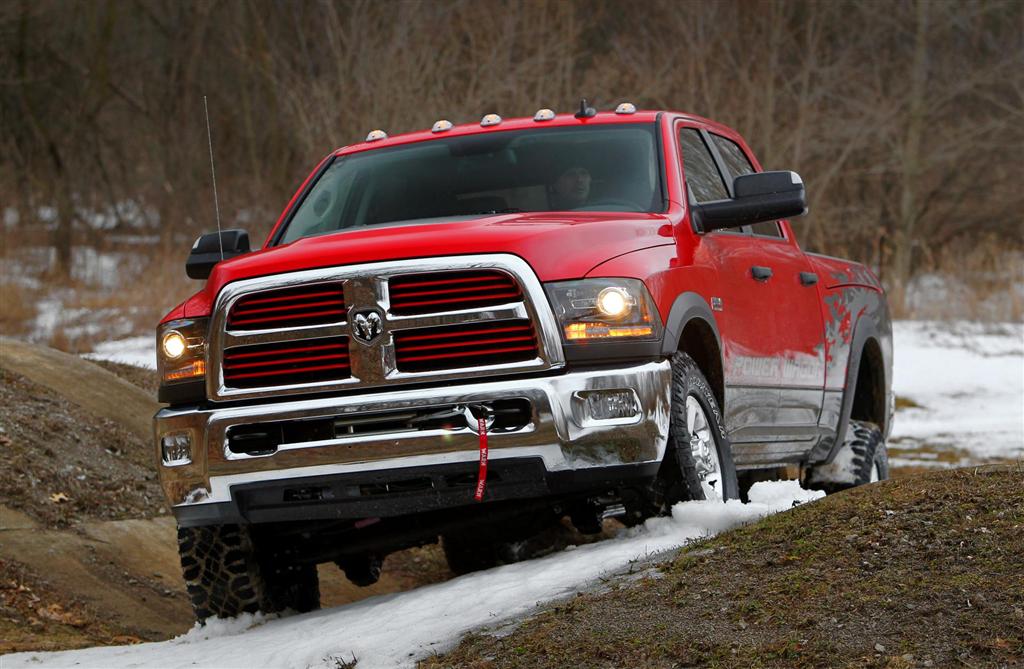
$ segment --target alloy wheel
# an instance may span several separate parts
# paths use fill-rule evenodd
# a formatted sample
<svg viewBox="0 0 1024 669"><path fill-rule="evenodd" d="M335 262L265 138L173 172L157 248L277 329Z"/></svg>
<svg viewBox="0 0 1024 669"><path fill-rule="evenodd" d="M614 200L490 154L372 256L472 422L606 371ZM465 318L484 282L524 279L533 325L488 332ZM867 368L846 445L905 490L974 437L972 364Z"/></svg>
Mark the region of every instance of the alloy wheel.
<svg viewBox="0 0 1024 669"><path fill-rule="evenodd" d="M724 497L722 477L722 470L717 448L707 415L696 397L689 395L686 400L686 420L687 430L690 436L690 448L705 499L723 501Z"/></svg>

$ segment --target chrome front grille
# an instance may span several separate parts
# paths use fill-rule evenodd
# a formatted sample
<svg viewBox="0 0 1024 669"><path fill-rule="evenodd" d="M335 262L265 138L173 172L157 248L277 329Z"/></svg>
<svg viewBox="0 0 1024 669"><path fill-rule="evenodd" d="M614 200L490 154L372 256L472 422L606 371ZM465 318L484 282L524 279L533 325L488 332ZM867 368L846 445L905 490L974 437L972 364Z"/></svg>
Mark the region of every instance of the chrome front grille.
<svg viewBox="0 0 1024 669"><path fill-rule="evenodd" d="M509 255L480 255L389 262L302 271L229 283L218 297L214 313L209 351L208 393L212 400L275 396L480 377L544 370L564 365L557 325L537 277L523 260Z"/></svg>

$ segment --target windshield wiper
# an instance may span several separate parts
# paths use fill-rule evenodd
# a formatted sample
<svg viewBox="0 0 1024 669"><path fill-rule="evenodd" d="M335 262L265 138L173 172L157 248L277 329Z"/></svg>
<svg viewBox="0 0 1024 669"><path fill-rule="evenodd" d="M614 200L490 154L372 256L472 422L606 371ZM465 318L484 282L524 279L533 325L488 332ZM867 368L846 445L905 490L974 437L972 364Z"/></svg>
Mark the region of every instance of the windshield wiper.
<svg viewBox="0 0 1024 669"><path fill-rule="evenodd" d="M518 208L506 208L502 209L494 209L485 211L473 212L473 215L502 214L509 213L523 213L525 210Z"/></svg>

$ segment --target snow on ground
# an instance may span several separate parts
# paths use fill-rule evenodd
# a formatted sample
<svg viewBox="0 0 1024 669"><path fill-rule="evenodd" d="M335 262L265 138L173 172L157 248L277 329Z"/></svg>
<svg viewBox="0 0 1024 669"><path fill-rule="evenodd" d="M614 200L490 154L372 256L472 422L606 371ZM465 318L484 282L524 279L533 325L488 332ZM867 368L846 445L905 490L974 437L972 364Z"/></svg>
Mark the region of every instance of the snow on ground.
<svg viewBox="0 0 1024 669"><path fill-rule="evenodd" d="M992 324L957 322L902 321L894 324L894 389L897 396L920 406L898 409L889 445L898 452L890 461L894 466L957 466L1024 458L1024 325L1017 323Z"/></svg>
<svg viewBox="0 0 1024 669"><path fill-rule="evenodd" d="M795 481L755 483L750 504L693 502L676 505L671 518L652 518L642 527L622 531L617 538L568 549L542 558L508 565L405 592L375 597L346 606L278 619L247 616L227 621L215 621L170 641L118 647L105 647L55 653L24 653L3 657L3 669L22 667L160 667L164 669L198 667L333 667L357 657L359 669L412 666L418 658L451 648L464 632L528 614L540 603L569 596L598 583L600 578L629 570L637 561L794 505L820 497L821 493L802 490Z"/></svg>
<svg viewBox="0 0 1024 669"><path fill-rule="evenodd" d="M155 341L153 335L144 335L113 341L104 342L94 346L93 351L82 356L88 359L112 361L150 369L156 369L157 362L156 355Z"/></svg>

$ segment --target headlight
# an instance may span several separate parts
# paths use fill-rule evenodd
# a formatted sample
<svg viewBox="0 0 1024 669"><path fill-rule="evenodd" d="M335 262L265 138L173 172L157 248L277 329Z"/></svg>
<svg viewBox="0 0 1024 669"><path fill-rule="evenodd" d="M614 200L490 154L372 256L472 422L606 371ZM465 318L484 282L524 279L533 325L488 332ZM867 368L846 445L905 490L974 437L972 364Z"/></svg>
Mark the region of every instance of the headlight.
<svg viewBox="0 0 1024 669"><path fill-rule="evenodd" d="M572 343L593 340L615 341L622 340L657 340L661 337L662 325L654 303L642 281L635 279L607 279L603 278L545 284L548 296L560 324L565 342Z"/></svg>
<svg viewBox="0 0 1024 669"><path fill-rule="evenodd" d="M165 356L170 359L178 359L186 352L188 344L185 338L181 333L172 330L163 335L162 342L162 351Z"/></svg>
<svg viewBox="0 0 1024 669"><path fill-rule="evenodd" d="M602 290L598 295L596 305L599 312L604 316L614 320L618 320L627 316L633 306L634 302L627 292L621 288L617 287L609 287Z"/></svg>
<svg viewBox="0 0 1024 669"><path fill-rule="evenodd" d="M184 319L172 321L159 326L157 331L158 363L158 371L161 385L201 379L205 378L205 361L206 341L209 319Z"/></svg>

